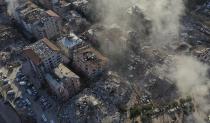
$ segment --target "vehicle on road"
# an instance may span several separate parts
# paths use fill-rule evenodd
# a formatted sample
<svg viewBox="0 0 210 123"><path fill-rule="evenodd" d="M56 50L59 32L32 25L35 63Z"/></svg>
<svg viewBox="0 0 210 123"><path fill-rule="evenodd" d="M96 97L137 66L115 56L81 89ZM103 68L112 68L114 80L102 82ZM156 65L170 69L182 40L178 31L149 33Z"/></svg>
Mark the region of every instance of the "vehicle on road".
<svg viewBox="0 0 210 123"><path fill-rule="evenodd" d="M41 117L43 122L46 123L48 122L47 118L45 114L42 114Z"/></svg>
<svg viewBox="0 0 210 123"><path fill-rule="evenodd" d="M26 89L26 91L31 97L32 93L30 89Z"/></svg>
<svg viewBox="0 0 210 123"><path fill-rule="evenodd" d="M20 86L25 86L26 85L26 81L22 81L20 82L19 83Z"/></svg>

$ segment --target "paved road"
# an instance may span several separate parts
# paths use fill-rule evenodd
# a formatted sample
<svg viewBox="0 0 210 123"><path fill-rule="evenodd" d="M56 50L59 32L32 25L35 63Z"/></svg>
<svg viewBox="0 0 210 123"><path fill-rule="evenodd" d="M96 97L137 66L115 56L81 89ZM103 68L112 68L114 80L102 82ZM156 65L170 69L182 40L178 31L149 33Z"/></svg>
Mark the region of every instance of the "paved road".
<svg viewBox="0 0 210 123"><path fill-rule="evenodd" d="M2 123L6 123L6 122L2 116L0 114L0 122Z"/></svg>
<svg viewBox="0 0 210 123"><path fill-rule="evenodd" d="M4 104L2 100L0 100L0 123L21 123L21 121L19 117L13 109L7 105Z"/></svg>
<svg viewBox="0 0 210 123"><path fill-rule="evenodd" d="M24 88L21 88L23 96L28 98L31 102L32 104L32 108L36 115L37 122L39 123L43 123L43 120L42 122L41 117L42 113L43 115L44 113L48 120L48 123L51 119L52 120L56 123L58 123L56 115L57 115L56 111L56 107L57 107L55 102L51 99L48 95L45 90L40 90L40 89L38 90L40 95L47 97L49 97L48 99L52 104L52 107L49 109L45 111L43 111L40 105L40 102L38 101L34 101L31 96L30 96L26 93L24 92L26 92ZM32 70L30 65L29 62L27 62L23 64L23 72L24 74L29 76L29 79L31 83L35 83L39 81L41 81L36 79L35 79L33 75L34 75L33 70Z"/></svg>

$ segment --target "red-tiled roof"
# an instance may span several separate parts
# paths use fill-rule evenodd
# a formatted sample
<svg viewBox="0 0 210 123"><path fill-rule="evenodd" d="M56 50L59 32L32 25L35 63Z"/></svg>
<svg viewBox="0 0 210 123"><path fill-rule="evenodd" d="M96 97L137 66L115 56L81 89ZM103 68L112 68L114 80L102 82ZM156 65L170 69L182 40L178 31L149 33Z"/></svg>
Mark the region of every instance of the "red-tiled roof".
<svg viewBox="0 0 210 123"><path fill-rule="evenodd" d="M28 48L23 50L24 55L30 59L34 64L39 65L41 63L41 59L39 57L32 49Z"/></svg>
<svg viewBox="0 0 210 123"><path fill-rule="evenodd" d="M56 17L60 17L60 16L56 14L56 13L51 10L47 10L46 12L49 16Z"/></svg>
<svg viewBox="0 0 210 123"><path fill-rule="evenodd" d="M41 39L46 45L54 51L58 51L57 52L61 50L57 47L57 46L50 42L47 38L42 38L44 39Z"/></svg>

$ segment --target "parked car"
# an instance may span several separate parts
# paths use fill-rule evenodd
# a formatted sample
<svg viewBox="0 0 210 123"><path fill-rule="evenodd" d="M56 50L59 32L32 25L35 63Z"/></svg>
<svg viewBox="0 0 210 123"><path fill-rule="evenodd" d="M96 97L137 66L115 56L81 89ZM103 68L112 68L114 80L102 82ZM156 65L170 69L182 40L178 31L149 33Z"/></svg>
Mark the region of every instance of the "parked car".
<svg viewBox="0 0 210 123"><path fill-rule="evenodd" d="M31 103L29 99L27 97L25 100L28 105L31 106Z"/></svg>
<svg viewBox="0 0 210 123"><path fill-rule="evenodd" d="M32 93L30 89L26 89L26 91L31 97Z"/></svg>
<svg viewBox="0 0 210 123"><path fill-rule="evenodd" d="M47 123L48 121L46 116L44 115L46 114L42 114L41 117L43 122Z"/></svg>
<svg viewBox="0 0 210 123"><path fill-rule="evenodd" d="M19 84L21 86L25 86L26 85L26 81L20 81Z"/></svg>

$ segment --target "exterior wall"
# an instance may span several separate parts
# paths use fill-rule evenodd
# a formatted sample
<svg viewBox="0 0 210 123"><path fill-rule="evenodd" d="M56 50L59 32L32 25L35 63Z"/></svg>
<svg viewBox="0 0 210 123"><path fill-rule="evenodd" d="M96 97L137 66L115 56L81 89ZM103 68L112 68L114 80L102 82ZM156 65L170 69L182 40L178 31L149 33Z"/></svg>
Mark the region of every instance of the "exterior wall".
<svg viewBox="0 0 210 123"><path fill-rule="evenodd" d="M53 10L57 13L63 18L65 18L65 13L70 10L70 4L66 6L63 6L59 4L55 4L53 7Z"/></svg>
<svg viewBox="0 0 210 123"><path fill-rule="evenodd" d="M39 66L35 65L31 60L29 60L32 67L34 71L36 76L39 77L40 81L38 83L34 83L35 86L39 88L41 87L41 80L43 80L43 71L41 69L41 65Z"/></svg>
<svg viewBox="0 0 210 123"><path fill-rule="evenodd" d="M29 32L32 33L31 26L31 24L27 24L27 23L21 20L21 23L24 28Z"/></svg>
<svg viewBox="0 0 210 123"><path fill-rule="evenodd" d="M45 28L46 26L45 30L46 28L46 35L48 38L52 38L58 35L59 33L60 35L61 29L61 20L58 18L51 17L48 22L48 24L47 22Z"/></svg>
<svg viewBox="0 0 210 123"><path fill-rule="evenodd" d="M52 77L51 75L47 74L47 76L45 77L47 81L49 86L50 86L50 88L52 91L53 92L57 95L57 97L63 100L67 100L69 97L69 92L68 91L64 86L62 82L59 82L53 78Z"/></svg>
<svg viewBox="0 0 210 123"><path fill-rule="evenodd" d="M37 0L38 2L39 3L45 7L49 9L51 8L51 2L50 1L52 0Z"/></svg>
<svg viewBox="0 0 210 123"><path fill-rule="evenodd" d="M44 7L50 9L52 8L53 4L57 3L59 1L57 0L33 0L34 2L39 3Z"/></svg>
<svg viewBox="0 0 210 123"><path fill-rule="evenodd" d="M99 64L99 65L94 66L96 67L92 67L92 66L85 63L84 63L80 57L81 56L77 56L77 54L74 54L73 59L73 64L76 68L80 69L81 73L82 72L87 76L91 78L92 78L100 74L105 70L107 66L103 66Z"/></svg>
<svg viewBox="0 0 210 123"><path fill-rule="evenodd" d="M60 53L56 54L58 53L53 54L52 56L50 56L43 61L46 71L49 71L54 68L58 66L62 61L62 57Z"/></svg>
<svg viewBox="0 0 210 123"><path fill-rule="evenodd" d="M32 30L32 32L37 39L41 39L45 37L45 32L44 28L39 26L36 24L34 24Z"/></svg>
<svg viewBox="0 0 210 123"><path fill-rule="evenodd" d="M71 78L72 83L74 83L74 87L76 91L80 90L80 82L79 78Z"/></svg>
<svg viewBox="0 0 210 123"><path fill-rule="evenodd" d="M40 20L35 21L37 22L31 23L26 23L23 19L18 11L16 13L15 11L14 17L18 22L19 23L30 33L32 33L37 39L41 39L45 37L49 39L50 39L60 34L61 32L62 27L61 26L61 19L62 18L58 17L49 16L46 21L45 21L43 25L40 25ZM45 14L47 14L46 12Z"/></svg>
<svg viewBox="0 0 210 123"><path fill-rule="evenodd" d="M80 90L80 82L79 78L65 78L67 79L63 80L64 85L67 90L68 90L70 97L72 96Z"/></svg>
<svg viewBox="0 0 210 123"><path fill-rule="evenodd" d="M61 20L57 19L53 17L49 17L48 20L49 21L47 21L42 25L44 26L40 26L38 23L40 22L36 22L33 26L33 33L37 39L41 39L45 37L49 39L50 39L60 34L61 30Z"/></svg>

